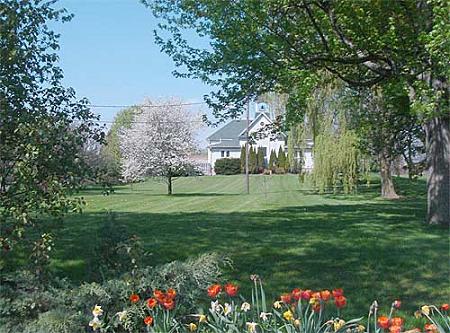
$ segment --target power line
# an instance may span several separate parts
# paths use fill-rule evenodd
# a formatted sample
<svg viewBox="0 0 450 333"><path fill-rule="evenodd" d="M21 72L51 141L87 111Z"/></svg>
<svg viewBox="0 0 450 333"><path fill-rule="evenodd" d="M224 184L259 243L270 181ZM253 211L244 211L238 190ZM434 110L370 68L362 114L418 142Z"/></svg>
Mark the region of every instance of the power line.
<svg viewBox="0 0 450 333"><path fill-rule="evenodd" d="M88 104L89 107L94 108L129 108L133 107L137 108L142 107L169 107L184 106L197 105L201 105L208 104L205 102L190 102L192 103L188 103L168 104L155 104L141 105L137 104L133 105L100 105Z"/></svg>
<svg viewBox="0 0 450 333"><path fill-rule="evenodd" d="M203 123L203 121L201 120L192 120L190 121L129 121L125 123L128 124L137 124L158 123ZM99 122L104 123L114 123L114 121L112 120L99 120Z"/></svg>

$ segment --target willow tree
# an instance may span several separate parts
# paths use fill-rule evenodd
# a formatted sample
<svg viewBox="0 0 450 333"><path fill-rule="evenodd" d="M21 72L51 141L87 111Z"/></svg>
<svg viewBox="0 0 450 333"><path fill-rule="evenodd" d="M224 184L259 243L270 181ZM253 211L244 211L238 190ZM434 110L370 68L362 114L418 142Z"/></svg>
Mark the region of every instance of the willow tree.
<svg viewBox="0 0 450 333"><path fill-rule="evenodd" d="M426 146L428 162L428 210L427 219L429 223L447 225L450 220L450 154L449 95L448 78L450 74L450 26L448 22L450 2L446 0L360 1L289 0L285 1L273 0L258 1L252 0L227 1L205 0L142 0L146 5L150 6L155 16L162 21L156 39L162 50L170 55L181 69L176 74L180 76L198 78L211 85L219 87L205 99L213 107L216 117L236 116L242 112L242 107L250 97L274 90L290 93L291 87L296 84L307 87L309 76L324 69L354 87L367 87L390 80L404 80L409 86L412 106L422 114L426 131ZM208 39L207 46L197 48L183 38L184 31L191 35L192 31ZM234 108L224 108L234 102Z"/></svg>

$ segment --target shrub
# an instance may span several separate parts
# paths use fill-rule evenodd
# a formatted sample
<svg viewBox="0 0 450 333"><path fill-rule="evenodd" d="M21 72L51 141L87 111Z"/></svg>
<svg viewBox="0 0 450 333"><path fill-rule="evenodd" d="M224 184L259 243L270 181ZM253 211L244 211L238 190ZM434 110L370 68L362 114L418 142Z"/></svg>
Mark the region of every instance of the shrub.
<svg viewBox="0 0 450 333"><path fill-rule="evenodd" d="M150 290L174 288L178 291L177 308L187 313L197 307L195 301L201 296L208 285L220 278L223 265L230 265L230 261L222 256L213 253L203 255L183 262L175 261L164 265L137 270L134 274L127 273L116 279L112 279L99 283L84 283L79 286L72 286L66 280L54 279L52 285L36 288L37 280L35 275L25 272L17 272L8 276L3 276L0 285L0 332L55 333L67 332L73 333L90 332L89 322L92 318L92 307L96 304L101 304L107 313L112 317L118 312L123 310L125 304L130 304L129 297L132 293L147 295ZM111 327L107 332L130 332L121 328ZM131 332L142 332L133 329Z"/></svg>
<svg viewBox="0 0 450 333"><path fill-rule="evenodd" d="M229 175L240 174L241 170L241 164L240 159L236 158L222 158L215 161L214 169L216 174L225 175Z"/></svg>

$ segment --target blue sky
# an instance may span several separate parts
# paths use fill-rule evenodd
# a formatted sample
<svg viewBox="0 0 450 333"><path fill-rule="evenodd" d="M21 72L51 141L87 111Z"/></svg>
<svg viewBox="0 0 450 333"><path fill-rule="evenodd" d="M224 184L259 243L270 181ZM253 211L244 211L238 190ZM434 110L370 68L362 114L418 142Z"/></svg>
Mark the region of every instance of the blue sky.
<svg viewBox="0 0 450 333"><path fill-rule="evenodd" d="M196 80L175 78L171 73L175 67L170 57L160 51L158 46L154 43L153 32L157 23L150 11L137 0L60 0L55 7L63 7L75 15L71 22L55 25L54 29L61 34L60 43L60 64L65 74L64 84L73 87L79 97L87 97L93 105L127 105L139 103L146 97L178 96L188 102L201 102L203 95L208 93L211 88ZM112 120L118 109L94 109L101 114L103 120ZM203 129L198 138L203 139L212 129ZM208 111L202 105L201 112Z"/></svg>

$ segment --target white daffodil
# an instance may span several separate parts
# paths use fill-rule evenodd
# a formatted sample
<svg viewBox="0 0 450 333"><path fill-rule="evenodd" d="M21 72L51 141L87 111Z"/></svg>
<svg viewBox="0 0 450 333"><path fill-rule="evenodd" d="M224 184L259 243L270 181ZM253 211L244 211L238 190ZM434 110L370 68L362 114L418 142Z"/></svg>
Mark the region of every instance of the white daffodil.
<svg viewBox="0 0 450 333"><path fill-rule="evenodd" d="M117 315L120 322L122 322L124 319L125 321L125 319L127 315L127 311L125 310L120 312L119 312L115 315Z"/></svg>
<svg viewBox="0 0 450 333"><path fill-rule="evenodd" d="M224 315L226 315L226 316L232 312L233 310L232 305L228 304L230 303L225 303L224 308Z"/></svg>
<svg viewBox="0 0 450 333"><path fill-rule="evenodd" d="M214 313L219 313L222 308L222 306L218 303L220 302L216 300L211 302L211 306L210 311Z"/></svg>
<svg viewBox="0 0 450 333"><path fill-rule="evenodd" d="M103 309L102 311L101 306L95 305L94 309L92 311L93 316L96 317L101 316L103 313Z"/></svg>
<svg viewBox="0 0 450 333"><path fill-rule="evenodd" d="M263 321L267 321L269 316L272 315L271 313L263 312L260 313L260 317Z"/></svg>
<svg viewBox="0 0 450 333"><path fill-rule="evenodd" d="M256 328L257 324L256 322L248 322L246 323L248 331L251 332L256 332Z"/></svg>
<svg viewBox="0 0 450 333"><path fill-rule="evenodd" d="M273 305L274 308L279 309L282 307L281 302L279 301L275 301Z"/></svg>
<svg viewBox="0 0 450 333"><path fill-rule="evenodd" d="M89 326L92 327L92 328L94 331L101 327L102 323L101 322L98 318L97 316L93 316L95 317L89 322Z"/></svg>
<svg viewBox="0 0 450 333"><path fill-rule="evenodd" d="M251 306L248 302L243 302L245 303L242 303L241 307L241 311L242 311L246 312L250 310Z"/></svg>

